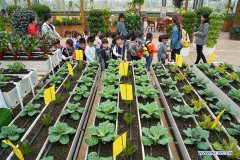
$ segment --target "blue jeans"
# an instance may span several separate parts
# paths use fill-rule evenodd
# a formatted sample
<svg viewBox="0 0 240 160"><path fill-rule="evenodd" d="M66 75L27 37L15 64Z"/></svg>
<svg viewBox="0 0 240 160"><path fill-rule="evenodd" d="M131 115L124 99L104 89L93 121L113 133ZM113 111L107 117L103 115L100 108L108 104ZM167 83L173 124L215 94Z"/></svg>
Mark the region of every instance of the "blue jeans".
<svg viewBox="0 0 240 160"><path fill-rule="evenodd" d="M146 68L149 69L150 69L153 58L153 56L149 56L147 57L146 58Z"/></svg>

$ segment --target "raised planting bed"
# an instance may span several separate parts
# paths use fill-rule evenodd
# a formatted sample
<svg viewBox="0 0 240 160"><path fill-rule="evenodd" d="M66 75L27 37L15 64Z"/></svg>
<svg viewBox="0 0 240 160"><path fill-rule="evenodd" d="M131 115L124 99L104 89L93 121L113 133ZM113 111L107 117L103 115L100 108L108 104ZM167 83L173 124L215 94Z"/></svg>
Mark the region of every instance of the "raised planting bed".
<svg viewBox="0 0 240 160"><path fill-rule="evenodd" d="M231 108L240 112L240 101L237 100L238 98L236 94L236 99L235 99L229 95L231 95L231 92L233 92L237 90L237 88L233 87L233 83L236 86L238 84L237 79L234 83L234 81L229 79L231 75L227 73L227 70L226 70L221 67L217 67L217 70L209 67L207 70L203 69L203 68L201 69L195 65L194 64L193 69L197 76L204 78L205 80L209 82L208 85L208 87L214 91L216 93L217 93L220 99L229 104L230 104ZM218 71L220 71L220 68L224 69L220 72L224 72L226 71L225 75L224 75ZM236 77L240 80L237 75L233 76ZM233 72L230 74L234 74Z"/></svg>
<svg viewBox="0 0 240 160"><path fill-rule="evenodd" d="M69 136L69 140L67 144L58 141L53 143L51 143L52 139L49 135L46 140L36 159L40 159L41 158L50 156L56 159L64 159L68 160L72 159L75 153L80 151L76 149L78 143L82 143L83 138L81 138L81 135L84 134L86 127L85 127L89 117L89 113L92 108L93 99L94 99L99 77L100 68L98 67L98 63L92 64L94 63L90 64L83 74L82 78L78 82L76 86L75 91L79 88L85 88L85 94L84 91L82 97L79 101L75 94L71 95L68 101L64 107L62 112L54 126L59 122L67 123L69 127L73 128L76 132ZM50 133L50 128L49 131ZM29 158L32 159L34 158Z"/></svg>
<svg viewBox="0 0 240 160"><path fill-rule="evenodd" d="M40 113L37 118L34 122L33 124L27 131L21 139L21 141L27 140L30 144L32 147L30 154L25 156L27 160L28 159L34 159L38 156L39 152L44 144L44 143L48 136L48 129L50 124L56 123L58 119L61 114L61 112L68 101L71 95L71 91L73 91L75 87L76 88L78 81L78 80L82 78L83 70L86 68L84 62L80 62L73 70L74 70L74 77L70 76L69 75L68 79L64 85L61 95L57 96L57 101L56 99L55 103L50 103L47 108ZM52 117L51 123L46 124L43 120L46 114ZM13 153L12 152L8 158L12 157Z"/></svg>
<svg viewBox="0 0 240 160"><path fill-rule="evenodd" d="M149 80L146 69L144 68L144 64L140 61L134 61L134 71L135 93L137 97L138 113L139 118L140 122L140 133L142 145L144 149L143 152L144 153L143 158L144 159L148 157L156 158L171 159L177 157L173 157L172 149L169 144L173 143L174 139L169 133L169 128L165 128L163 121L163 116L162 118L161 113L165 111L164 108L160 108L156 101L158 91L154 89Z"/></svg>
<svg viewBox="0 0 240 160"><path fill-rule="evenodd" d="M158 87L160 91L161 97L163 101L169 117L171 123L176 127L174 130L174 134L176 134L177 140L180 141L184 140L185 146L180 147L184 159L194 159L205 158L199 156L197 151L202 150L213 150L213 146L211 144L214 142L222 142L222 138L227 139L228 135L225 128L223 128L224 132L217 133L216 131L212 130L205 131L199 128L199 124L203 128L202 123L203 119L202 117L204 114L209 115L210 113L210 121L216 118L207 105L203 102L201 107L197 107L193 102L201 104L202 99L198 94L192 87L185 77L187 76L180 73L178 68L174 66L165 66L169 69L166 69L162 64L158 63L153 67L155 80ZM191 130L195 132L196 131L206 133L205 136L203 135L202 140L194 143L189 141L190 136L185 133ZM219 157L215 156L214 158L218 159L227 158L225 157ZM199 144L197 147L192 144ZM200 144L205 144L203 148ZM190 157L185 157L188 155Z"/></svg>
<svg viewBox="0 0 240 160"><path fill-rule="evenodd" d="M26 133L28 129L30 131L39 120L42 115L44 114L48 114L49 112L54 113L54 110L58 108L56 107L52 107L56 105L56 103L51 103L47 105L44 105L43 92L43 90L40 90L34 99L30 104L31 105L38 106L37 113L31 116L21 116L21 115L23 111L18 114L14 119L9 126L14 125L18 126L20 128L24 128L24 129ZM47 88L55 84L56 88L56 94L59 96L57 97L63 96L63 93L65 93L65 83L69 83L67 82L71 80L71 78L68 74L68 72L58 72L53 78L53 76L48 79L47 82L48 83L46 87ZM12 151L9 147L5 149L3 148L0 149L0 155L6 159ZM14 144L18 144L19 140L21 139L25 139L26 135L25 137L22 133L17 140L13 141ZM77 67L77 64L76 63L73 67L76 71ZM68 66L65 66L66 70L67 69L66 67ZM73 85L74 85L74 83L70 84Z"/></svg>
<svg viewBox="0 0 240 160"><path fill-rule="evenodd" d="M98 94L102 97L99 99L98 105L93 109L96 111L91 111L96 113L94 117L91 121L90 119L90 124L93 124L86 129L86 133L90 134L87 138L83 139L88 146L83 158L87 160L91 154L95 153L100 157L112 157L112 145L113 141L117 138L118 120L118 114L122 114L122 110L119 109L119 93L117 92L113 92L107 96L103 93L106 92L105 86L106 87L107 87L111 84L114 90L118 90L119 86L120 77L118 76L118 72L111 73L111 70L110 72L106 71L101 80L102 84L102 89L100 93ZM113 67L118 68L119 62L115 60L114 60L109 63L109 67ZM90 130L94 131L94 130L98 133L96 134ZM93 140L97 138L99 140L95 141L91 141ZM104 135L99 135L102 133Z"/></svg>

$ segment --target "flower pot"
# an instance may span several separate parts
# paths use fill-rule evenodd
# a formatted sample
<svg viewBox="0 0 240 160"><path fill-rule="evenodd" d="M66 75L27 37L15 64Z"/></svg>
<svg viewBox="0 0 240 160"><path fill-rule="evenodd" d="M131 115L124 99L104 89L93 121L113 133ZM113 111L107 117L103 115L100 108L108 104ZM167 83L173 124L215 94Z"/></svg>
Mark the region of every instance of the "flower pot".
<svg viewBox="0 0 240 160"><path fill-rule="evenodd" d="M215 52L215 46L212 48L210 48L206 46L205 47L204 45L203 50L204 55L210 55Z"/></svg>
<svg viewBox="0 0 240 160"><path fill-rule="evenodd" d="M231 20L224 20L224 22L223 22L221 30L225 32L229 32L231 27L232 27L233 23L233 21Z"/></svg>

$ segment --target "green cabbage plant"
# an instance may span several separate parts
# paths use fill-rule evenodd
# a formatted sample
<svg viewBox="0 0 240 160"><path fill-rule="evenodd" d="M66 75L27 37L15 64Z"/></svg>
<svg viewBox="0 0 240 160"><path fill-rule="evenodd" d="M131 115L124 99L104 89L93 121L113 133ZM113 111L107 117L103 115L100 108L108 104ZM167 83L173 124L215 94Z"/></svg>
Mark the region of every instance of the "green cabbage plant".
<svg viewBox="0 0 240 160"><path fill-rule="evenodd" d="M152 99L157 97L157 95L158 91L156 90L151 86L141 86L143 87L137 86L136 92L136 96L138 97L147 98L152 98Z"/></svg>
<svg viewBox="0 0 240 160"><path fill-rule="evenodd" d="M160 69L156 69L155 71L155 75L158 77L166 76L169 77L170 75L169 70L161 68Z"/></svg>
<svg viewBox="0 0 240 160"><path fill-rule="evenodd" d="M194 114L194 109L192 108L188 105L179 105L175 107L173 107L175 111L172 112L172 114L176 117L182 118L184 119L193 118L197 115Z"/></svg>
<svg viewBox="0 0 240 160"><path fill-rule="evenodd" d="M49 82L51 86L54 85L61 84L63 79L62 77L57 75L54 75L52 76L47 80L48 84Z"/></svg>
<svg viewBox="0 0 240 160"><path fill-rule="evenodd" d="M212 90L207 88L208 89L200 90L199 89L198 93L203 96L206 101L208 101L212 102L218 99L217 94L213 91Z"/></svg>
<svg viewBox="0 0 240 160"><path fill-rule="evenodd" d="M93 79L87 76L83 76L79 81L78 79L78 83L81 85L86 85L88 87L92 86L93 84L94 79L93 81Z"/></svg>
<svg viewBox="0 0 240 160"><path fill-rule="evenodd" d="M6 65L8 66L8 70L11 72L18 72L24 69L25 69L26 66L22 63L20 62L14 62L14 63L10 65Z"/></svg>
<svg viewBox="0 0 240 160"><path fill-rule="evenodd" d="M107 85L109 86L104 86L102 91L99 92L100 97L106 98L107 99L112 99L116 100L118 97L119 89L114 87L113 85Z"/></svg>
<svg viewBox="0 0 240 160"><path fill-rule="evenodd" d="M228 133L233 136L239 136L240 134L240 124L235 124L231 122L230 121L230 126L231 124L232 128L227 128Z"/></svg>
<svg viewBox="0 0 240 160"><path fill-rule="evenodd" d="M80 86L82 87L78 87L72 92L71 93L73 96L73 100L75 101L79 101L84 98L88 98L90 96L90 92L88 90L86 86Z"/></svg>
<svg viewBox="0 0 240 160"><path fill-rule="evenodd" d="M147 75L143 75L141 76L137 76L135 77L135 81L136 85L142 86L147 85L149 84L149 80Z"/></svg>
<svg viewBox="0 0 240 160"><path fill-rule="evenodd" d="M40 113L40 109L41 105L39 104L28 103L22 110L20 113L20 115L21 117L26 116L26 115L31 117L38 113Z"/></svg>
<svg viewBox="0 0 240 160"><path fill-rule="evenodd" d="M171 78L165 79L162 78L160 82L161 85L165 86L165 87L170 89L175 87L177 82L172 80Z"/></svg>
<svg viewBox="0 0 240 160"><path fill-rule="evenodd" d="M166 110L163 108L159 108L156 102L152 102L154 103L148 103L144 105L145 104L139 104L139 107L138 105L140 112L141 110L141 118L160 118L160 113L164 112Z"/></svg>
<svg viewBox="0 0 240 160"><path fill-rule="evenodd" d="M77 120L81 119L80 118L80 116L84 111L85 109L82 107L80 107L80 103L75 103L77 104L72 103L68 103L66 108L61 112L61 115L70 115L72 119Z"/></svg>
<svg viewBox="0 0 240 160"><path fill-rule="evenodd" d="M102 79L102 82L104 86L112 85L117 86L119 85L119 81L120 77L119 75L114 75L116 74L108 73L110 74L106 74Z"/></svg>
<svg viewBox="0 0 240 160"><path fill-rule="evenodd" d="M232 82L232 81L225 78L220 78L216 80L216 85L221 89L226 88L230 88L231 87L230 82Z"/></svg>
<svg viewBox="0 0 240 160"><path fill-rule="evenodd" d="M218 71L214 69L210 68L206 71L204 72L209 75L209 76L215 78L213 77L218 77Z"/></svg>
<svg viewBox="0 0 240 160"><path fill-rule="evenodd" d="M182 102L182 96L185 94L178 92L180 91L171 89L166 93L163 94L166 96L171 98L169 99L172 99L178 102Z"/></svg>
<svg viewBox="0 0 240 160"><path fill-rule="evenodd" d="M196 77L197 78L194 77L192 78L190 83L197 86L198 87L206 88L207 80L206 82L204 78L200 78Z"/></svg>
<svg viewBox="0 0 240 160"><path fill-rule="evenodd" d="M237 101L240 102L240 89L236 90L237 89L232 89L228 94L228 96L232 99Z"/></svg>
<svg viewBox="0 0 240 160"><path fill-rule="evenodd" d="M110 157L101 157L95 152L90 152L87 157L87 160L112 160L112 159L111 155Z"/></svg>

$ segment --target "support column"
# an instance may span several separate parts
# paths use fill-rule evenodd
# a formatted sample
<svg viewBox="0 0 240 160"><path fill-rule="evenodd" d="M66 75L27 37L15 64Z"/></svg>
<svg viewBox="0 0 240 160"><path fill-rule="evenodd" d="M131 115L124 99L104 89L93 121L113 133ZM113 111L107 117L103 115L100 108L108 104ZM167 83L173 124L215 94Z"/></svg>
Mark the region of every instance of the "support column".
<svg viewBox="0 0 240 160"><path fill-rule="evenodd" d="M31 7L31 0L27 0L28 9L29 8Z"/></svg>
<svg viewBox="0 0 240 160"><path fill-rule="evenodd" d="M81 20L83 24L83 31L85 28L85 24L84 11L84 0L80 0L80 14Z"/></svg>
<svg viewBox="0 0 240 160"><path fill-rule="evenodd" d="M235 13L233 20L233 25L237 23L238 20L237 19L238 16L240 11L240 0L238 0L238 1Z"/></svg>

